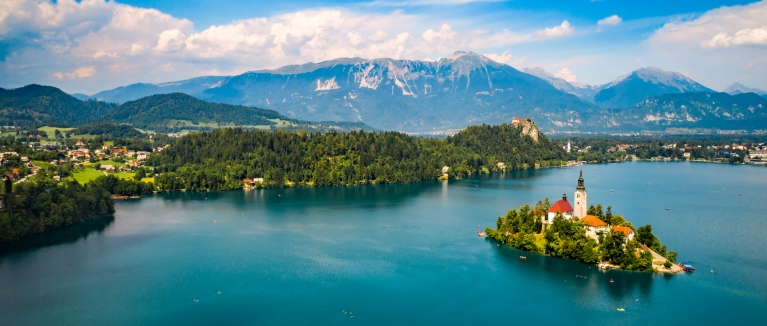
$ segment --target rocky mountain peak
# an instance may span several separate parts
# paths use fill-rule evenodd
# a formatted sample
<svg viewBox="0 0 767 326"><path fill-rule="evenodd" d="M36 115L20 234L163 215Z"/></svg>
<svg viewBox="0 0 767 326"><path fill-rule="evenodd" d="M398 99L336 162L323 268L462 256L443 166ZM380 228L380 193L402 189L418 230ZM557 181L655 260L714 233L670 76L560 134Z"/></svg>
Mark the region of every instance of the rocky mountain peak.
<svg viewBox="0 0 767 326"><path fill-rule="evenodd" d="M759 95L766 95L767 91L761 90L762 89L751 88L737 82L736 82L724 89L724 92L729 94L731 95L735 95L745 93L755 93Z"/></svg>

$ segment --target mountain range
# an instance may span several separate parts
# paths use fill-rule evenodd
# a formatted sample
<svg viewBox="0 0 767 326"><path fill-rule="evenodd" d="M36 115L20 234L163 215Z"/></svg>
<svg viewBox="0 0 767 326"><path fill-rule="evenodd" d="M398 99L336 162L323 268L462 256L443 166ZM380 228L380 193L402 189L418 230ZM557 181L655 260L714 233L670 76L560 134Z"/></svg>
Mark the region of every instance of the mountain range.
<svg viewBox="0 0 767 326"><path fill-rule="evenodd" d="M541 117L545 114L566 116L567 112L587 109L593 105L573 95L562 92L543 80L471 52L458 52L451 56L435 61L421 61L382 59L369 60L355 59L337 60L310 65L292 66L270 71L256 71L229 77L207 77L157 85L137 84L95 94L94 97L107 101L120 101L148 95L161 91L183 92L207 101L262 107L275 110L289 117L312 120L358 121L383 129L418 131L464 127L469 125L511 120L514 116Z"/></svg>
<svg viewBox="0 0 767 326"><path fill-rule="evenodd" d="M625 131L703 126L714 128L728 126L744 129L761 129L759 122L764 113L764 92L737 84L728 88L728 93L718 93L681 74L650 67L641 68L604 85L592 86L569 82L538 68L519 70L474 53L459 51L448 57L433 61L345 58L321 62L287 66L278 69L253 71L234 76L208 76L157 84L133 84L97 93L90 97L77 93L78 98L123 103L158 94L183 93L207 102L262 108L276 111L286 119L318 121L342 121L362 123L381 129L420 132L463 128L469 125L508 122L514 117L534 119L542 131ZM757 97L742 97L741 93L756 93ZM155 115L173 119L158 110ZM753 108L746 113L740 108ZM227 126L232 122L218 121Z"/></svg>

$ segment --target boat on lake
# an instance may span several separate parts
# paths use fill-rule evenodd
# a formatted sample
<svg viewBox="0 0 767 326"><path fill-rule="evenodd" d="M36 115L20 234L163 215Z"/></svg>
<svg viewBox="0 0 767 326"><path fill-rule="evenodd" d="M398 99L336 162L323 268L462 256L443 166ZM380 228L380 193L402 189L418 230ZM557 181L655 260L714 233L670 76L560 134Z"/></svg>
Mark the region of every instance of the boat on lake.
<svg viewBox="0 0 767 326"><path fill-rule="evenodd" d="M694 266L693 266L687 262L683 262L679 264L680 268L681 266L683 270L687 272L694 272L695 270Z"/></svg>

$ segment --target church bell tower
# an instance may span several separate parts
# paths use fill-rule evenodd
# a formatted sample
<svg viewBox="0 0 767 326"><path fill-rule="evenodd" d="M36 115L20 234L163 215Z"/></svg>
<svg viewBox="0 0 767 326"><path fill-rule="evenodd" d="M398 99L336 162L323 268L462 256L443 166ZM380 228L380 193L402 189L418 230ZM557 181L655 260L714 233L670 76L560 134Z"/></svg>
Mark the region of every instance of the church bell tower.
<svg viewBox="0 0 767 326"><path fill-rule="evenodd" d="M585 188L584 181L582 173L582 169L581 167L580 176L578 180L578 184L575 191L574 202L575 200L574 211L574 216L580 219L587 215L587 192Z"/></svg>

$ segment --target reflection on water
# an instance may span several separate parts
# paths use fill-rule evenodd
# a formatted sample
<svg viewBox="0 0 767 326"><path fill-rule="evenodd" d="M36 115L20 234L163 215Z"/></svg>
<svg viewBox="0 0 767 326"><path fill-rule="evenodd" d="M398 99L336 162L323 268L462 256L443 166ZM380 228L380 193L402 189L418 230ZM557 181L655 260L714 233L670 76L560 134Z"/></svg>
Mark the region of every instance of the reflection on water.
<svg viewBox="0 0 767 326"><path fill-rule="evenodd" d="M74 243L82 239L86 239L92 235L99 235L111 225L115 220L114 216L107 216L100 218L94 219L66 227L30 236L9 244L3 244L0 248L0 255L27 251L33 249L70 243Z"/></svg>
<svg viewBox="0 0 767 326"><path fill-rule="evenodd" d="M632 272L611 270L607 271L602 271L592 264L586 264L575 261L525 252L503 245L497 246L495 241L488 238L487 241L501 258L497 260L514 269L523 271L529 277L536 275L544 275L552 283L561 283L565 286L573 288L584 297L598 297L600 293L605 291L615 302L623 302L640 297L650 297L652 290L652 283L654 279L667 278L672 275L662 276L644 272ZM519 257L526 256L525 260Z"/></svg>

